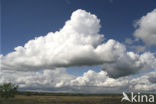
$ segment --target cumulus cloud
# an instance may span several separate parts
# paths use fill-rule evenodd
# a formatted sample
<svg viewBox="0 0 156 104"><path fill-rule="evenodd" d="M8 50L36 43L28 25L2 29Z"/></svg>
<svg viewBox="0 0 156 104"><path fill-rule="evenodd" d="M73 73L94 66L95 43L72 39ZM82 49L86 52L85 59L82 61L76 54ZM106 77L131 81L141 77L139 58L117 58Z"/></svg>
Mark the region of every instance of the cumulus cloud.
<svg viewBox="0 0 156 104"><path fill-rule="evenodd" d="M120 56L117 60L117 61L110 63L106 63L102 65L102 70L108 71L107 72L110 77L117 78L123 76L125 76L138 73L138 72L147 70L151 68L156 68L156 59L153 53L147 52L144 53L140 55L136 54L133 52L128 52Z"/></svg>
<svg viewBox="0 0 156 104"><path fill-rule="evenodd" d="M71 80L70 85L73 86L89 86L94 87L92 86L103 87L109 87L120 86L124 85L127 81L126 80L122 81L116 80L107 76L107 72L104 71L96 72L92 70L88 70L90 71L84 73L83 76L76 77L74 80Z"/></svg>
<svg viewBox="0 0 156 104"><path fill-rule="evenodd" d="M14 71L2 70L1 73L0 79L0 83L12 82L18 84L20 88L49 88L58 87L60 83L68 82L70 80L74 78L74 76L68 74L64 68L57 68L53 70L51 70L47 69L42 71L28 71L24 72L18 71Z"/></svg>
<svg viewBox="0 0 156 104"><path fill-rule="evenodd" d="M16 47L14 51L6 55L7 56L0 55L0 59L1 63L0 66L2 70L0 74L0 84L7 82L17 83L21 89L36 90L34 89L53 91L83 92L92 92L96 93L120 91L132 90L137 90L141 89L145 91L151 91L156 90L155 77L155 71L147 74L140 77L135 78L131 78L130 75L136 74L136 73L150 69L156 69L156 59L153 53L146 52L139 54L132 52L128 52L125 46L119 42L112 39L106 41L103 34L100 34L100 20L94 15L90 13L80 9L73 12L69 20L66 21L64 26L58 31L49 33L45 36L36 37L36 38L29 41L23 46ZM143 37L142 39L139 34L146 29L145 36L150 34L153 37L149 39L154 39L154 31L153 29L154 23L150 21L155 19L155 15L154 17L155 10L143 17L141 19L137 24L140 27L136 30L135 35L136 37L141 39L150 45L155 44L153 40L150 42L145 41ZM75 76L67 73L65 67L76 66L83 66L86 65L101 65L101 72L96 72L92 70L87 71L83 75L79 76ZM144 26L145 22L149 18L150 18L148 26ZM127 40L127 43L131 44L131 40Z"/></svg>
<svg viewBox="0 0 156 104"><path fill-rule="evenodd" d="M145 46L137 45L132 45L130 48L135 50L137 53L143 52L147 49L146 48Z"/></svg>
<svg viewBox="0 0 156 104"><path fill-rule="evenodd" d="M14 52L12 52L7 55L2 57L2 69L15 70L31 70L48 69L52 69L56 67L78 66L85 65L94 65L111 62L115 61L125 50L125 46L120 43L116 41L111 39L106 42L102 44L104 40L104 36L103 34L99 34L100 24L100 20L94 15L88 12L79 9L72 13L70 20L66 21L66 22L63 28L58 31L54 33L50 32L45 36L41 36L27 42L24 46L25 47L20 46L16 47Z"/></svg>
<svg viewBox="0 0 156 104"><path fill-rule="evenodd" d="M150 46L151 45L156 45L156 21L155 23L156 19L156 10L155 8L152 12L146 13L148 14L142 17L141 18L141 19L137 21L135 25L137 28L135 32L134 31L134 36L139 39L140 39L146 43L146 44Z"/></svg>
<svg viewBox="0 0 156 104"><path fill-rule="evenodd" d="M132 78L128 77L116 78L118 79L110 78L111 77L107 76L107 72L104 71L96 72L92 70L90 70L86 72L81 76L75 76L68 74L64 68L56 68L58 69L50 70L48 69L40 71L41 72L35 72L29 71L25 72L13 71L9 71L3 70L0 77L0 84L7 82L12 82L18 84L20 89L29 90L45 91L74 92L93 93L102 93L107 92L111 93L112 92L133 91L156 91L156 83L150 80L154 78L151 78L156 76L154 76L156 73L154 72L147 73L139 77L134 77Z"/></svg>
<svg viewBox="0 0 156 104"><path fill-rule="evenodd" d="M129 81L130 85L129 88L132 89L136 90L137 91L147 91L156 92L156 83L154 82L156 79L155 74L156 76L156 72L154 69L154 71L147 73L139 77L135 78L134 77L131 81L130 79L130 83Z"/></svg>
<svg viewBox="0 0 156 104"><path fill-rule="evenodd" d="M18 70L22 71L27 70L35 70L50 69L54 69L58 67L80 66L89 65L102 65L102 70L106 71L110 77L115 78L135 74L141 71L147 70L151 68L156 68L156 60L154 55L150 52L146 52L140 55L133 52L127 52L125 45L122 44L115 40L111 39L104 41L104 35L99 33L100 29L100 21L95 15L85 11L85 10L78 9L72 13L70 19L66 21L64 26L60 30L55 32L56 33L50 32L45 36L41 36L27 42L24 46L20 46L16 47L14 51L10 53L5 56L1 56L2 64L1 63L2 70ZM155 10L150 14L150 13L146 16L141 18L147 18L149 14L153 16ZM144 20L139 21L145 21ZM138 22L141 23L143 22Z"/></svg>
<svg viewBox="0 0 156 104"><path fill-rule="evenodd" d="M0 69L1 71L2 63L2 61L1 63L2 59L2 55L0 53Z"/></svg>

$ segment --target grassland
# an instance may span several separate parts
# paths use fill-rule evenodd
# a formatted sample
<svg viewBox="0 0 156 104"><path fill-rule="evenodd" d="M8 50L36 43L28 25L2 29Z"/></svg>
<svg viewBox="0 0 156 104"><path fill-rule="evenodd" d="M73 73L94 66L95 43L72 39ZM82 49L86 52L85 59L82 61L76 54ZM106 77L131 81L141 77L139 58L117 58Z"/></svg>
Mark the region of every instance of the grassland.
<svg viewBox="0 0 156 104"><path fill-rule="evenodd" d="M99 95L94 94L90 95L91 94L84 94L86 95L82 94L52 94L48 93L44 94L38 94L38 95L35 93L30 95L28 92L28 94L24 93L26 94L20 94L15 97L16 98L6 99L8 100L0 98L0 104L132 104L134 103L125 102L120 103L122 102L121 101L122 95L112 94L103 94ZM147 104L145 103L140 103L141 104ZM140 104L138 103L136 103L136 104ZM152 104L151 102L150 104Z"/></svg>

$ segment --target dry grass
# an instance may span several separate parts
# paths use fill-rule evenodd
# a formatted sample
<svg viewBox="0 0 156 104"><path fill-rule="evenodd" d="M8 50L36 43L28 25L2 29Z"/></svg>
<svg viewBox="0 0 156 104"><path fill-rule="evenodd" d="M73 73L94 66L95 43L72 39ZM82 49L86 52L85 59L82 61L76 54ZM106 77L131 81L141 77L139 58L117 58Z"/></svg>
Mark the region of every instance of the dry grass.
<svg viewBox="0 0 156 104"><path fill-rule="evenodd" d="M7 100L3 99L0 99L0 104L133 104L131 103L125 102L121 103L120 101L122 96L117 95L107 96L27 96L21 95L19 96L19 95L15 97L15 98ZM138 102L137 104L139 104Z"/></svg>
<svg viewBox="0 0 156 104"><path fill-rule="evenodd" d="M116 103L120 102L120 97L116 97L108 96L107 97L101 96L17 96L13 99L9 99L9 100L2 99L0 100L0 104L118 104Z"/></svg>

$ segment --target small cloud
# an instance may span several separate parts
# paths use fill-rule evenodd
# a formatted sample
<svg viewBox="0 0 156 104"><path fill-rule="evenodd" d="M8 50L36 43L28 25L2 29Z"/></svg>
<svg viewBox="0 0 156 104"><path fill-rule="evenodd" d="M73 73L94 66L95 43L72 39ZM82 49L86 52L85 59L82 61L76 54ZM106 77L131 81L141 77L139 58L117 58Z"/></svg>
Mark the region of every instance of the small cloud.
<svg viewBox="0 0 156 104"><path fill-rule="evenodd" d="M137 53L144 52L145 52L146 48L146 46L136 45L131 46L130 48L134 49Z"/></svg>
<svg viewBox="0 0 156 104"><path fill-rule="evenodd" d="M125 41L125 43L130 45L134 43L134 40L130 39L131 38L126 38Z"/></svg>
<svg viewBox="0 0 156 104"><path fill-rule="evenodd" d="M133 35L138 39L142 40L147 46L156 45L156 21L155 23L156 19L156 9L152 10L154 11L148 13L144 16L140 18L140 19L135 22L135 27L136 29Z"/></svg>

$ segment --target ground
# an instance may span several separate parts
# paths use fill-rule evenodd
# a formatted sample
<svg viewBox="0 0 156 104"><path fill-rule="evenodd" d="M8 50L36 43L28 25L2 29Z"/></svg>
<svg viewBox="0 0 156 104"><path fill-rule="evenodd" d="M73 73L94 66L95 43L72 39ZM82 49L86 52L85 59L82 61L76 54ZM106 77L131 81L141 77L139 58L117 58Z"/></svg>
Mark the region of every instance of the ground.
<svg viewBox="0 0 156 104"><path fill-rule="evenodd" d="M63 95L57 96L53 96L49 95L51 96L35 95L18 95L14 98L8 99L8 100L0 98L0 104L132 104L134 103L125 102L120 103L122 102L121 101L122 95L91 95L93 96L88 95L82 96L84 95L80 95L74 96L76 95L70 96L71 95L67 96L61 96ZM141 104L147 104L145 103L140 103ZM138 103L136 103L136 104L140 104ZM151 102L150 104L152 104Z"/></svg>

